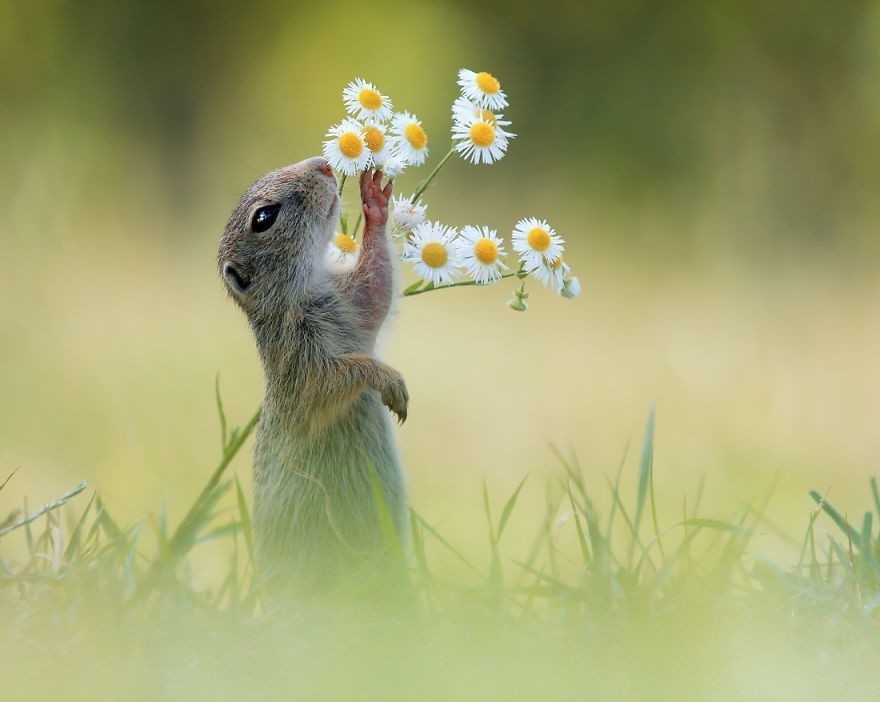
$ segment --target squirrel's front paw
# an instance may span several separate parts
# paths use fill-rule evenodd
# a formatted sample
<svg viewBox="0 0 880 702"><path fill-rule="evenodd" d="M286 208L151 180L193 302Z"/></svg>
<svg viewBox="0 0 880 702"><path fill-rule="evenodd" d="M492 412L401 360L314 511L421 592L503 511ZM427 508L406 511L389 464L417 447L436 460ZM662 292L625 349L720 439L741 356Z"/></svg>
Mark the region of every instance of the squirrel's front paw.
<svg viewBox="0 0 880 702"><path fill-rule="evenodd" d="M381 185L382 171L377 169L373 172L367 170L362 173L360 179L360 188L366 227L384 226L388 218L388 204L391 194L393 181L389 180L383 189Z"/></svg>
<svg viewBox="0 0 880 702"><path fill-rule="evenodd" d="M390 375L380 392L382 402L397 416L399 424L403 424L407 417L407 407L409 398L404 379L400 373L393 369L389 369Z"/></svg>

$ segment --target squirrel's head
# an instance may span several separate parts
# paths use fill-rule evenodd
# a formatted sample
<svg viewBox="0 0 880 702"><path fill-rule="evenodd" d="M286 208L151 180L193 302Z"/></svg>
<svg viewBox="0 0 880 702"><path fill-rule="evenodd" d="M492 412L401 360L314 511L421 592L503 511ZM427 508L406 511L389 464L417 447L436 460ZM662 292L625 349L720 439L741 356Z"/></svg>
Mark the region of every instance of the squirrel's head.
<svg viewBox="0 0 880 702"><path fill-rule="evenodd" d="M221 240L218 258L220 273L230 294L251 318L262 311L269 313L297 293L298 287L305 285L314 268L321 259L335 231L339 208L336 177L325 159L315 157L267 174L255 182L248 190L230 216Z"/></svg>

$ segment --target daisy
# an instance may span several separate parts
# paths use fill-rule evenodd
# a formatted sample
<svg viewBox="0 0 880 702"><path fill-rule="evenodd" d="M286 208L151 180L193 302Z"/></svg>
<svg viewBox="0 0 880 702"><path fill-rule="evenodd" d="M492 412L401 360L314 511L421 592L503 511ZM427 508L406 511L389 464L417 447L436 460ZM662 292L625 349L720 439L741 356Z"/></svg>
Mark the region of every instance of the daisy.
<svg viewBox="0 0 880 702"><path fill-rule="evenodd" d="M463 256L463 266L472 279L479 284L485 284L501 278L501 269L508 270L501 260L505 253L502 246L502 240L497 236L497 232L485 226L477 227L468 225L462 228L459 239Z"/></svg>
<svg viewBox="0 0 880 702"><path fill-rule="evenodd" d="M363 128L363 134L366 146L372 155L372 162L377 166L382 166L390 155L386 134L386 127L381 124L373 122L367 122Z"/></svg>
<svg viewBox="0 0 880 702"><path fill-rule="evenodd" d="M375 121L384 122L391 118L393 105L390 99L378 92L373 84L359 78L350 83L343 91L343 101L349 114L358 119L365 120L370 119Z"/></svg>
<svg viewBox="0 0 880 702"><path fill-rule="evenodd" d="M392 119L392 135L391 140L394 150L411 165L422 165L426 159L428 154L427 142L428 138L419 120L408 112L404 112L395 115Z"/></svg>
<svg viewBox="0 0 880 702"><path fill-rule="evenodd" d="M556 291L557 293L562 294L564 287L564 282L566 277L571 271L569 266L560 257L555 260L551 261L544 259L538 267L529 272L544 285Z"/></svg>
<svg viewBox="0 0 880 702"><path fill-rule="evenodd" d="M426 221L414 228L412 235L404 244L403 261L415 264L415 271L418 276L436 287L451 284L460 272L462 261L460 245L456 237L457 232L454 228L444 226L435 222Z"/></svg>
<svg viewBox="0 0 880 702"><path fill-rule="evenodd" d="M363 132L363 125L353 120L344 120L343 122L330 128L325 136L329 137L323 144L323 154L333 169L346 175L354 175L366 169L371 162L371 153L367 146Z"/></svg>
<svg viewBox="0 0 880 702"><path fill-rule="evenodd" d="M326 254L327 260L329 264L341 264L343 268L353 267L359 256L358 243L354 238L342 233L338 233L330 242Z"/></svg>
<svg viewBox="0 0 880 702"><path fill-rule="evenodd" d="M520 259L525 266L526 270L530 272L538 268L544 261L553 262L562 257L564 241L546 221L531 217L520 220L516 225L512 233L513 249L520 254Z"/></svg>
<svg viewBox="0 0 880 702"><path fill-rule="evenodd" d="M480 117L472 116L453 123L452 136L457 152L465 159L475 164L480 163L490 164L502 158L507 150L509 139L516 135L504 131L495 121L490 121Z"/></svg>
<svg viewBox="0 0 880 702"><path fill-rule="evenodd" d="M487 122L492 123L498 126L506 126L510 125L510 121L503 120L503 114L496 114L488 109L480 107L470 100L463 96L459 96L454 102L452 106L453 121L462 122L472 118L477 118Z"/></svg>
<svg viewBox="0 0 880 702"><path fill-rule="evenodd" d="M395 229L401 232L411 232L414 228L423 223L426 219L426 213L427 205L421 203L421 201L412 202L410 197L406 197L402 196L392 197L391 201L392 207L391 219Z"/></svg>
<svg viewBox="0 0 880 702"><path fill-rule="evenodd" d="M500 82L492 75L486 72L476 73L467 69L461 68L458 74L458 83L461 88L462 95L478 105L494 111L502 109L508 105L506 95L501 89Z"/></svg>

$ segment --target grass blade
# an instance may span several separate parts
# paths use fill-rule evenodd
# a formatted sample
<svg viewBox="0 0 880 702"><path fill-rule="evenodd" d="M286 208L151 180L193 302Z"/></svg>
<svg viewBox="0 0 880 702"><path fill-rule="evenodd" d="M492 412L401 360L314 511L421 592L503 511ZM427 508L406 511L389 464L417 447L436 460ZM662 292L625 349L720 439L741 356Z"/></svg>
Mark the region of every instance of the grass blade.
<svg viewBox="0 0 880 702"><path fill-rule="evenodd" d="M25 517L18 521L0 530L0 537L1 537L19 528L24 527L29 531L29 525L38 518L61 507L70 499L84 491L88 485L82 481L78 486L69 491L54 501L43 506L34 513ZM32 549L32 534L29 539L30 546Z"/></svg>
<svg viewBox="0 0 880 702"><path fill-rule="evenodd" d="M631 569L635 552L636 545L639 540L640 527L649 490L651 479L653 456L654 426L654 406L650 409L645 431L642 452L639 469L639 477L636 508L633 523L633 534L630 542L628 558L628 567Z"/></svg>
<svg viewBox="0 0 880 702"><path fill-rule="evenodd" d="M845 517L840 514L821 494L812 489L809 493L811 497L834 522L843 532L846 536L854 542L857 548L862 549L860 536L858 532L851 527Z"/></svg>
<svg viewBox="0 0 880 702"><path fill-rule="evenodd" d="M248 508L247 501L237 475L235 479L236 495L240 522L250 563L252 568L256 567L254 536L250 512Z"/></svg>
<svg viewBox="0 0 880 702"><path fill-rule="evenodd" d="M16 468L16 469L12 471L2 483L0 483L0 491L2 491L19 469L20 468Z"/></svg>
<svg viewBox="0 0 880 702"><path fill-rule="evenodd" d="M88 515L95 501L97 493L93 493L90 499L77 522L69 538L69 542L64 554L65 560L70 561L75 554L79 553L80 549L80 541L82 530Z"/></svg>
<svg viewBox="0 0 880 702"><path fill-rule="evenodd" d="M580 547L584 565L588 564L591 560L590 552L586 537L580 520L579 511L575 505L574 498L569 485L569 489L568 493L573 512L573 516L576 526L578 541Z"/></svg>
<svg viewBox="0 0 880 702"><path fill-rule="evenodd" d="M220 422L221 434L221 449L224 453L227 448L227 421L224 410L220 389L220 374L218 372L215 378L215 398Z"/></svg>
<svg viewBox="0 0 880 702"><path fill-rule="evenodd" d="M369 467L370 479L381 532L386 551L393 557L401 560L403 553L401 541L383 491L382 484L375 466L370 462Z"/></svg>
<svg viewBox="0 0 880 702"><path fill-rule="evenodd" d="M496 543L500 542L502 534L511 514L521 490L528 477L526 475L522 480L504 506L499 522L496 538Z"/></svg>
<svg viewBox="0 0 880 702"><path fill-rule="evenodd" d="M458 550L434 528L416 512L413 509L412 514L418 521L421 527L423 528L443 545L460 561L473 572L482 579L485 579L484 574L477 568Z"/></svg>

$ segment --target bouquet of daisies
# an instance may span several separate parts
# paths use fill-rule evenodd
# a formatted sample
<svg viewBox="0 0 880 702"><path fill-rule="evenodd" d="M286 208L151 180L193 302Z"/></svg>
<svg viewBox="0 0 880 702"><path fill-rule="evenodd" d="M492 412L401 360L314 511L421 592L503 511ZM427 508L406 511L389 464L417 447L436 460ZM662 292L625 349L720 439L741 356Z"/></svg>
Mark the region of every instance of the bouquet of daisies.
<svg viewBox="0 0 880 702"><path fill-rule="evenodd" d="M518 266L513 270L505 264L505 241L491 227L468 225L460 229L427 219L427 206L420 198L454 154L473 164L491 164L503 158L514 135L507 128L511 125L501 112L509 104L499 82L492 74L461 69L457 79L462 92L452 105L452 147L410 197L397 196L392 199L390 221L393 236L401 243L401 261L412 264L419 280L402 292L405 297L447 287L490 284L508 278L517 278L520 283L508 305L519 312L527 309L526 281L531 276L570 300L580 293L580 283L563 259L564 241L545 220L531 217L518 221L512 231L512 247L518 256ZM429 155L428 136L421 122L413 113L394 111L392 101L369 82L357 78L342 91L347 118L327 131L322 154L340 176L340 195L348 177L369 168L379 168L390 178L395 178L408 168L424 165ZM328 260L337 265L354 265L358 255L358 241L349 233L348 214L341 214L340 232L329 245ZM358 231L360 218L351 229Z"/></svg>

